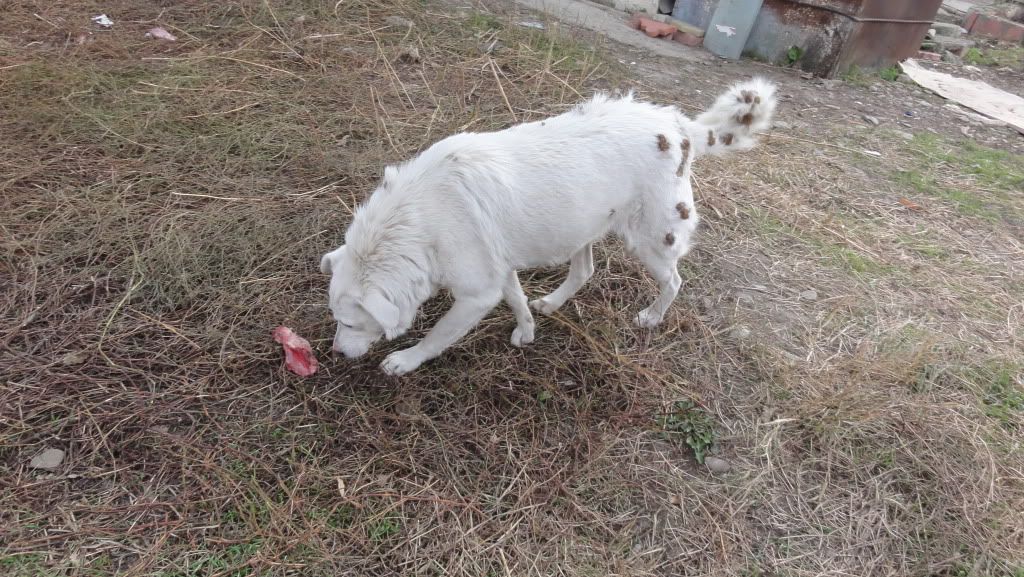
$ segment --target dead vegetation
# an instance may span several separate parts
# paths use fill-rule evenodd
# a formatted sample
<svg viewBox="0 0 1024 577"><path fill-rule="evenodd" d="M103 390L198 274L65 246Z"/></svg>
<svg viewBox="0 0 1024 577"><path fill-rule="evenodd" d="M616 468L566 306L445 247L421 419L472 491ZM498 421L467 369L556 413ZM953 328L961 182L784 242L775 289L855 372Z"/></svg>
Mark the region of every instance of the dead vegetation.
<svg viewBox="0 0 1024 577"><path fill-rule="evenodd" d="M293 326L326 355L332 332L318 256L337 243L352 210L383 170L454 131L494 129L559 111L594 89L633 84L615 60L553 23L537 31L502 9L426 2L178 2L161 10L132 3L30 2L0 25L0 566L9 575L679 575L878 575L1019 576L1024 569L1024 401L1020 344L1024 302L1020 157L940 139L872 136L883 159L860 156L864 138L836 127L830 134L771 137L763 148L729 161L702 161L694 167L703 231L699 247L683 266L687 285L661 330L637 330L628 319L654 293L653 283L612 244L599 254L596 276L557 318L539 320L537 342L521 351L506 344L512 316L501 310L452 350L408 379L384 379L375 366L396 341L362 361L327 360L315 378L297 379L285 372L269 331L280 322ZM525 271L522 283L531 296L552 289L565 271ZM28 462L46 447L67 452L59 468L33 469ZM180 38L175 44L147 40L142 33L159 23ZM694 449L729 463L715 474L694 461ZM89 16L105 12L116 22L109 32L90 27ZM682 95L704 105L722 86ZM441 298L423 311L426 325L448 304ZM650 97L669 102L681 95L647 86Z"/></svg>

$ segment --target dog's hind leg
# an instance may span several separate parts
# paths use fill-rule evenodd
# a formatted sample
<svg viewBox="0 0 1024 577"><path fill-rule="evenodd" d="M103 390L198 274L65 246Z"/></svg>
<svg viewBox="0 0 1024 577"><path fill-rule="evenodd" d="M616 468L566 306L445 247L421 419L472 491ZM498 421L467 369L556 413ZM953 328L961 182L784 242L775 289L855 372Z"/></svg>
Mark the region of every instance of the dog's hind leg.
<svg viewBox="0 0 1024 577"><path fill-rule="evenodd" d="M512 270L509 275L503 288L504 299L511 309L515 317L517 325L512 333L511 342L514 346L520 347L533 342L535 323L527 303L527 299L520 284L516 271Z"/></svg>
<svg viewBox="0 0 1024 577"><path fill-rule="evenodd" d="M386 357L381 366L385 373L392 375L402 375L418 368L423 362L436 357L471 330L491 310L500 302L502 295L501 285L473 294L456 294L454 306L434 325L423 339L413 347L391 353Z"/></svg>
<svg viewBox="0 0 1024 577"><path fill-rule="evenodd" d="M544 314L550 314L559 308L581 288L591 277L594 271L592 244L588 244L571 255L569 274L565 281L551 294L531 302L529 306Z"/></svg>
<svg viewBox="0 0 1024 577"><path fill-rule="evenodd" d="M676 266L677 258L668 251L659 248L645 247L637 251L637 255L641 260L648 271L659 284L660 294L650 306L639 312L636 318L636 324L645 328L651 328L659 324L670 306L676 297L681 286L681 279Z"/></svg>

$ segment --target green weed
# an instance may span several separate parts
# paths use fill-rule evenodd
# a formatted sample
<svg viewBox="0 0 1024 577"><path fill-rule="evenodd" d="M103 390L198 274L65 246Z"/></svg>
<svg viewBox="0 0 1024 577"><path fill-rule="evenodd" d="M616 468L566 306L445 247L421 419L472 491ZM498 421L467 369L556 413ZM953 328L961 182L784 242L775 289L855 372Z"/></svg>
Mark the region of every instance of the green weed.
<svg viewBox="0 0 1024 577"><path fill-rule="evenodd" d="M696 460L700 463L704 463L705 457L715 440L714 423L704 410L696 406L692 401L686 400L676 401L672 412L658 417L658 423L666 437L670 439L681 439L693 450Z"/></svg>

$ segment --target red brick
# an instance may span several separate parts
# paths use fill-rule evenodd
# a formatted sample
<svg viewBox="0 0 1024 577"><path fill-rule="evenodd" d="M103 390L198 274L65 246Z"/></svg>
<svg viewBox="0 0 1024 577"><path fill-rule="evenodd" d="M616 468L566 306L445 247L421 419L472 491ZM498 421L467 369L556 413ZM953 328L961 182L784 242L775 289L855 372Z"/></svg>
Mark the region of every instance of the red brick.
<svg viewBox="0 0 1024 577"><path fill-rule="evenodd" d="M1017 23L1010 20L990 15L978 13L971 13L976 15L973 19L968 16L968 23L971 25L967 28L971 34L983 36L1013 43L1019 43L1024 41L1024 24Z"/></svg>
<svg viewBox="0 0 1024 577"><path fill-rule="evenodd" d="M665 24L643 16L634 15L629 22L632 27L639 29L652 38L663 37L669 37L678 30L675 27L668 24Z"/></svg>
<svg viewBox="0 0 1024 577"><path fill-rule="evenodd" d="M963 24L963 28L969 31L974 24L979 14L977 11L971 10L967 15Z"/></svg>
<svg viewBox="0 0 1024 577"><path fill-rule="evenodd" d="M691 47L701 46L703 42L703 39L690 33L681 31L677 31L672 35L672 39L675 41Z"/></svg>
<svg viewBox="0 0 1024 577"><path fill-rule="evenodd" d="M936 61L941 61L941 55L937 53L920 51L918 53L918 58L927 60Z"/></svg>

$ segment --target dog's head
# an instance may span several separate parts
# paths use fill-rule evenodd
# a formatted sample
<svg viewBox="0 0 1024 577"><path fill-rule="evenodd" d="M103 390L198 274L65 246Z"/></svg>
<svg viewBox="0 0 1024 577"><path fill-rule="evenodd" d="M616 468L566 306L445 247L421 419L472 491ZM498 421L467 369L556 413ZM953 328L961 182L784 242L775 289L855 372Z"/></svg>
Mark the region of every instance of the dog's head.
<svg viewBox="0 0 1024 577"><path fill-rule="evenodd" d="M359 264L343 246L324 255L321 260L321 272L331 275L329 286L329 304L333 317L338 322L332 350L343 353L347 358L356 358L366 353L372 345L382 337L393 338L401 334L399 308L378 288L364 286L360 281Z"/></svg>

